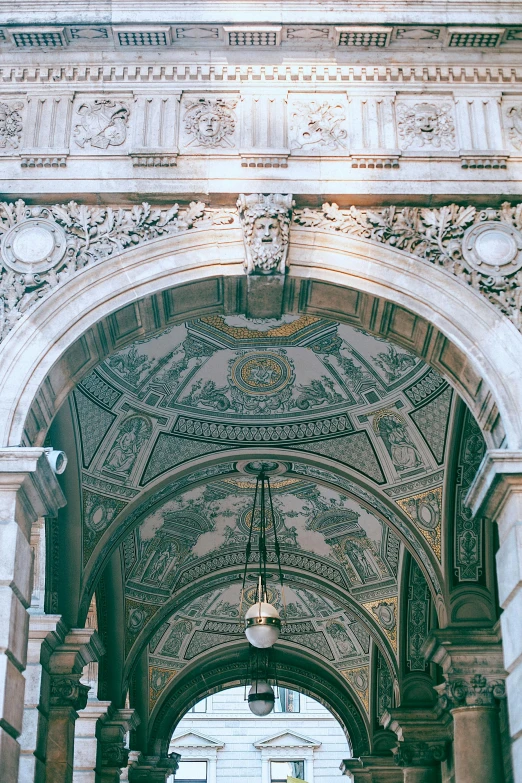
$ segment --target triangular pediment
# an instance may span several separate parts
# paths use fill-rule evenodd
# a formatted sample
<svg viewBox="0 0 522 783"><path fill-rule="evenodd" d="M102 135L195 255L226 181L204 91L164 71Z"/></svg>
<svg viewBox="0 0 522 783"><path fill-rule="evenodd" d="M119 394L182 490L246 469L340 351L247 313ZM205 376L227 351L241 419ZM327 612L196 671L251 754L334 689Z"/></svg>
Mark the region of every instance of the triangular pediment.
<svg viewBox="0 0 522 783"><path fill-rule="evenodd" d="M303 735L297 733L286 731L253 743L255 747L259 749L266 748L279 747L300 748L304 747L315 748L319 747L321 743Z"/></svg>
<svg viewBox="0 0 522 783"><path fill-rule="evenodd" d="M170 744L170 747L195 747L218 748L223 748L225 743L213 738L195 731L190 731L177 736L173 737Z"/></svg>

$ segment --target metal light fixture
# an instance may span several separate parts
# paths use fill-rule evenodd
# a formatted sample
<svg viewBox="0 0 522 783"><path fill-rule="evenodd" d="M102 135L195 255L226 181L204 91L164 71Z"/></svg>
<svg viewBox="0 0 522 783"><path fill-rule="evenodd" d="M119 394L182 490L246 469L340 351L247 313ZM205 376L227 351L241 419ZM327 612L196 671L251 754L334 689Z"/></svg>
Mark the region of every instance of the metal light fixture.
<svg viewBox="0 0 522 783"><path fill-rule="evenodd" d="M265 716L271 713L274 707L276 697L273 686L277 686L277 678L275 660L271 663L271 650L263 650L250 646L249 665L250 670L248 680L251 684L247 698L249 708L252 713L259 717Z"/></svg>
<svg viewBox="0 0 522 783"><path fill-rule="evenodd" d="M248 567L252 553L252 545L254 530L257 526L259 534L258 541L259 554L257 584L254 603L245 614L245 632L247 639L252 646L261 649L271 648L277 641L281 630L281 619L277 608L270 603L267 585L267 568L268 562L267 539L267 529L272 528L275 553L281 586L283 602L284 602L283 581L280 559L280 552L269 478L262 467L257 479L247 546L241 598L240 613L241 617Z"/></svg>

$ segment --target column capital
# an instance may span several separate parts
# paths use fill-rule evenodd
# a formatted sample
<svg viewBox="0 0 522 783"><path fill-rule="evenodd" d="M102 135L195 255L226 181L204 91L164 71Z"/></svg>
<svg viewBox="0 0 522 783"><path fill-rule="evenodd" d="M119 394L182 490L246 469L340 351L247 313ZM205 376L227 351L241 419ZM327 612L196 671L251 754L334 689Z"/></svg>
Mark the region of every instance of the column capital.
<svg viewBox="0 0 522 783"><path fill-rule="evenodd" d="M412 740L399 742L396 748L392 749L394 756L395 763L401 767L435 767L448 757L448 740L431 742L411 741Z"/></svg>
<svg viewBox="0 0 522 783"><path fill-rule="evenodd" d="M133 762L129 769L129 779L130 783L165 783L168 776L176 772L178 768L181 755L173 752L166 756L150 756L140 755L137 761Z"/></svg>
<svg viewBox="0 0 522 783"><path fill-rule="evenodd" d="M71 708L76 712L85 708L87 704L88 695L90 687L79 682L81 674L73 675L65 675L61 674L51 676L50 681L50 708Z"/></svg>
<svg viewBox="0 0 522 783"><path fill-rule="evenodd" d="M392 756L377 756L371 755L358 758L346 759L341 762L340 769L343 775L351 777L354 783L403 783L403 777L402 771L398 769L395 760Z"/></svg>
<svg viewBox="0 0 522 783"><path fill-rule="evenodd" d="M476 674L447 680L434 688L439 696L438 703L444 709L453 709L466 706L494 706L497 699L504 698L506 694L505 687L505 681L488 678L481 674Z"/></svg>
<svg viewBox="0 0 522 783"><path fill-rule="evenodd" d="M452 718L436 709L428 709L404 708L398 707L385 712L381 719L381 725L395 733L398 740L397 746L392 750L396 764L402 767L431 767L435 766L447 757L448 743L451 739L450 724Z"/></svg>
<svg viewBox="0 0 522 783"><path fill-rule="evenodd" d="M451 628L432 630L423 646L422 652L427 660L435 662L441 666L445 682L435 687L439 697L439 706L443 709L451 709L464 706L493 706L496 699L505 697L505 680L506 674L503 663L503 655L499 632L495 629L459 629Z"/></svg>
<svg viewBox="0 0 522 783"><path fill-rule="evenodd" d="M120 779L120 769L127 767L129 756L129 749L125 747L125 739L127 732L136 729L140 722L139 714L132 708L117 709L111 706L106 714L99 720L96 729L96 733L99 748L97 762L97 770L102 783Z"/></svg>

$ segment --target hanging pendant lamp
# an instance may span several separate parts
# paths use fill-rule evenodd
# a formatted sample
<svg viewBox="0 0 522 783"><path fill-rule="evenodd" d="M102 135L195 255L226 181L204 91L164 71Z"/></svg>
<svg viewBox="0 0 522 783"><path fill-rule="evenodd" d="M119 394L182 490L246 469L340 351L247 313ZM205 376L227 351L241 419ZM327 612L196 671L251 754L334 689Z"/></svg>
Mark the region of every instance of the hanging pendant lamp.
<svg viewBox="0 0 522 783"><path fill-rule="evenodd" d="M283 600L283 578L280 560L280 552L269 478L262 468L257 478L249 535L247 546L241 598L240 612L241 616L246 581L249 564L252 553L252 545L256 523L259 519L259 527L258 545L259 553L257 583L254 602L245 615L245 632L247 639L252 646L261 649L271 648L277 641L281 631L281 619L277 608L270 603L267 584L267 566L268 562L267 539L267 528L272 528L274 549L277 562Z"/></svg>
<svg viewBox="0 0 522 783"><path fill-rule="evenodd" d="M276 663L271 650L262 650L251 645L249 655L249 675L247 681L251 683L247 698L249 708L252 713L259 717L265 716L269 714L273 711L276 697L274 686L278 688Z"/></svg>

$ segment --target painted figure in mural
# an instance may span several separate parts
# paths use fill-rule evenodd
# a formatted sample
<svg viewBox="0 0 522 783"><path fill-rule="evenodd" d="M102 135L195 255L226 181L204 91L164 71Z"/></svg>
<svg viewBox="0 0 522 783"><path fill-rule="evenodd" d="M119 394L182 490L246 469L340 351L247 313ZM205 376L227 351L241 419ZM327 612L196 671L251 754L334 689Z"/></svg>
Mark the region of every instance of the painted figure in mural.
<svg viewBox="0 0 522 783"><path fill-rule="evenodd" d="M404 422L401 416L394 413L379 416L377 423L377 430L384 443L396 469L400 471L408 470L421 466L423 463L418 451L412 442L409 436Z"/></svg>
<svg viewBox="0 0 522 783"><path fill-rule="evenodd" d="M356 652L355 647L343 625L339 622L333 622L329 624L327 629L331 637L334 641L341 656L347 656Z"/></svg>
<svg viewBox="0 0 522 783"><path fill-rule="evenodd" d="M363 581L376 578L378 575L371 563L369 562L364 549L360 548L356 543L348 539L345 543L345 552L355 567L359 575Z"/></svg>
<svg viewBox="0 0 522 783"><path fill-rule="evenodd" d="M178 553L178 548L175 542L170 542L162 549L155 552L146 569L143 578L150 581L161 582L164 578L171 563Z"/></svg>
<svg viewBox="0 0 522 783"><path fill-rule="evenodd" d="M133 467L141 447L151 434L152 428L150 422L142 416L136 416L128 419L124 422L118 435L105 461L103 466L118 473L129 474Z"/></svg>

